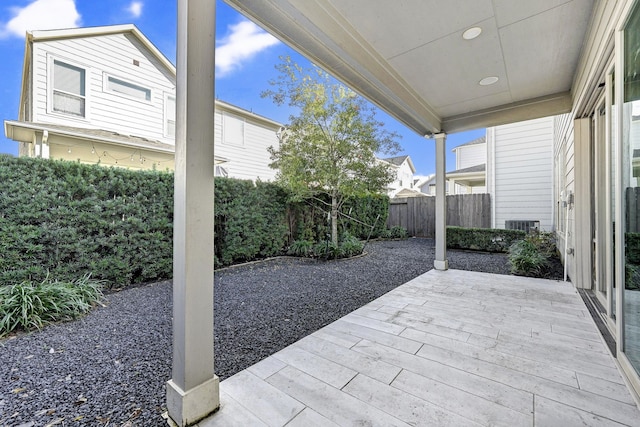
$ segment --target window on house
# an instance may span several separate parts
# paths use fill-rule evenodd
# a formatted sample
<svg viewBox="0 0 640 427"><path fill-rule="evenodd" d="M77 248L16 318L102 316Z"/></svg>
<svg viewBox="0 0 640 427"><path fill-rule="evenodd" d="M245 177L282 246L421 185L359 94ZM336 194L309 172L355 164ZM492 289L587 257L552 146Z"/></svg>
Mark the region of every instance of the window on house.
<svg viewBox="0 0 640 427"><path fill-rule="evenodd" d="M53 65L53 103L52 107L53 111L85 118L86 91L85 93L86 79L86 70L60 61L54 60Z"/></svg>
<svg viewBox="0 0 640 427"><path fill-rule="evenodd" d="M110 76L107 76L107 90L112 92L134 98L138 100L149 101L151 100L151 90L147 88Z"/></svg>
<svg viewBox="0 0 640 427"><path fill-rule="evenodd" d="M228 177L229 175L228 169L226 167L218 165L215 166L215 171L214 176L224 177Z"/></svg>
<svg viewBox="0 0 640 427"><path fill-rule="evenodd" d="M224 143L234 145L244 145L244 120L238 117L230 115L224 114L223 117L223 139Z"/></svg>
<svg viewBox="0 0 640 427"><path fill-rule="evenodd" d="M176 112L176 100L175 96L171 95L167 95L165 99L165 135L168 137L175 138Z"/></svg>

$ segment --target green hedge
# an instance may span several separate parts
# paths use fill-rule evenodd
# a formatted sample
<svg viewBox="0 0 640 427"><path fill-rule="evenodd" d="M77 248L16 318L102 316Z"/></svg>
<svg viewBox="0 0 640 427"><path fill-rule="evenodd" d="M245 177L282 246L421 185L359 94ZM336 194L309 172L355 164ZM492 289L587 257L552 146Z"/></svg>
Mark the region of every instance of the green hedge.
<svg viewBox="0 0 640 427"><path fill-rule="evenodd" d="M0 252L0 284L12 284L27 280L41 282L49 275L57 280L70 282L91 272L94 279L105 280L113 287L162 279L172 276L172 230L173 212L172 197L173 175L161 172L138 172L67 162L0 156Z"/></svg>
<svg viewBox="0 0 640 427"><path fill-rule="evenodd" d="M507 252L510 246L517 241L525 238L526 232L518 230L492 229L476 228L466 228L449 226L447 229L447 247L453 249L467 249L491 252Z"/></svg>
<svg viewBox="0 0 640 427"><path fill-rule="evenodd" d="M389 196L376 194L353 198L346 198L340 211L344 214L339 216L339 231L340 235L348 234L360 239L368 239L370 232L372 238L383 236L386 231L386 224L389 211ZM311 199L291 204L289 217L292 240L307 240L319 242L327 240L327 236L330 232L330 224L328 218L330 207L330 201L328 197L323 197L315 200Z"/></svg>
<svg viewBox="0 0 640 427"><path fill-rule="evenodd" d="M226 265L280 254L288 243L289 237L289 230L287 218L287 193L275 184L259 182L255 185L250 181L218 177L215 181L215 248L217 265Z"/></svg>
<svg viewBox="0 0 640 427"><path fill-rule="evenodd" d="M122 287L133 284L172 278L173 232L173 173L153 171L134 171L68 162L0 156L0 285L9 285L26 281L42 282L48 275L58 281L71 281L90 273L95 280L104 280L108 287ZM291 204L287 193L276 184L216 178L215 209L215 263L220 266L284 253L291 242L298 239L324 241L327 232L326 211L317 206L317 202ZM345 201L346 213L369 225L380 215L373 237L384 231L389 202L387 196L370 196ZM343 219L340 227L358 238L367 238L369 227Z"/></svg>

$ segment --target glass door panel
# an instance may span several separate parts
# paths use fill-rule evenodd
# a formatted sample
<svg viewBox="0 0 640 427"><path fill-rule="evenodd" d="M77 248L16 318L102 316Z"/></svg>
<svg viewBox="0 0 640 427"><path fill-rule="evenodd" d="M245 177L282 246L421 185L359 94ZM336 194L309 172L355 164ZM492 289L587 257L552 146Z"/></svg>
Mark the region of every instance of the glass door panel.
<svg viewBox="0 0 640 427"><path fill-rule="evenodd" d="M622 127L622 182L624 218L624 241L625 245L624 262L624 280L623 303L624 352L636 371L640 373L640 190L639 186L640 178L640 1L634 7L624 31L624 63L623 84Z"/></svg>

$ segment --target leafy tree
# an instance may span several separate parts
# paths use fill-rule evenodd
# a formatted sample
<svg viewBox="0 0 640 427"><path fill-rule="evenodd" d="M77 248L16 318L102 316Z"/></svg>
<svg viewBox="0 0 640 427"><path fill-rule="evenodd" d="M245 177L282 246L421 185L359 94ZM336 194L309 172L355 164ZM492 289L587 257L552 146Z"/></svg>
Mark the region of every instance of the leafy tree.
<svg viewBox="0 0 640 427"><path fill-rule="evenodd" d="M337 82L325 72L317 67L304 69L287 57L282 57L282 63L275 65L280 75L269 83L276 89L264 91L261 96L271 98L276 105L289 105L298 113L290 116L290 123L278 132L279 148L269 147L272 161L271 167L278 170L277 178L299 200L311 197L326 203L330 210L332 243L338 244L338 214L346 197L382 192L395 177L388 163L376 160L376 153L391 154L399 152L398 135L385 129L384 124L376 120L374 108L356 93ZM322 200L321 195L329 196L330 204Z"/></svg>

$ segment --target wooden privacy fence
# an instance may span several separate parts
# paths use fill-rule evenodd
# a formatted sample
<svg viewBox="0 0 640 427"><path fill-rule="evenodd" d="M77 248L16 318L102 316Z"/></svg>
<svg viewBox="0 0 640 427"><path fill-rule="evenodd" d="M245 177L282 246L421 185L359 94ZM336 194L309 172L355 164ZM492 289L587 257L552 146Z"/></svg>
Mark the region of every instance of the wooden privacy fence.
<svg viewBox="0 0 640 427"><path fill-rule="evenodd" d="M389 227L401 226L407 229L409 236L424 237L435 237L435 197L428 196L426 197L416 197L391 199L387 223ZM447 195L447 225L471 228L491 228L491 205L490 194L465 194L463 195Z"/></svg>

